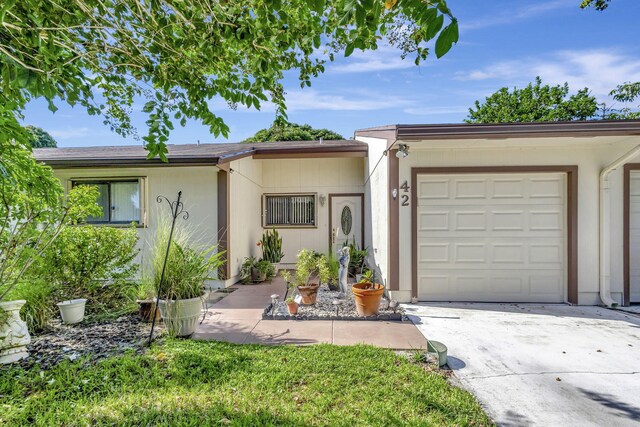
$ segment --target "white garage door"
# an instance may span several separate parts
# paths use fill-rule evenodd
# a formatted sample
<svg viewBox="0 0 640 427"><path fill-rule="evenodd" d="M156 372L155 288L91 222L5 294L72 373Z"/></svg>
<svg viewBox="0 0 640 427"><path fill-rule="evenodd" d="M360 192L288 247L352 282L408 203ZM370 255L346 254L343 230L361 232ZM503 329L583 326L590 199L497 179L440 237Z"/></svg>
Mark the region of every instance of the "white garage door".
<svg viewBox="0 0 640 427"><path fill-rule="evenodd" d="M630 302L635 303L640 303L640 171L631 171L630 182L630 210L629 227L630 261L629 265L630 271Z"/></svg>
<svg viewBox="0 0 640 427"><path fill-rule="evenodd" d="M417 184L417 274L419 299L426 301L543 302L562 302L566 300L566 175L561 173L500 174L418 175Z"/></svg>

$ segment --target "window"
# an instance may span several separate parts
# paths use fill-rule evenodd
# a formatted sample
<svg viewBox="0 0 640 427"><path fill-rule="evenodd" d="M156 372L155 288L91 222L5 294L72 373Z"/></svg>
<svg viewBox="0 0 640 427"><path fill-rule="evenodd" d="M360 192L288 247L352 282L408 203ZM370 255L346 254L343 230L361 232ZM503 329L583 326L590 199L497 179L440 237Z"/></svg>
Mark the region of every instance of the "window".
<svg viewBox="0 0 640 427"><path fill-rule="evenodd" d="M72 186L81 185L88 185L95 186L99 191L98 203L102 208L102 215L95 217L88 217L86 222L98 224L131 224L132 222L140 225L143 224L142 211L141 183L142 179L124 179L120 180L82 180L72 181Z"/></svg>
<svg viewBox="0 0 640 427"><path fill-rule="evenodd" d="M274 226L297 227L314 227L316 224L316 208L315 195L311 194L294 194L290 195L264 195L264 202L265 210L264 227Z"/></svg>

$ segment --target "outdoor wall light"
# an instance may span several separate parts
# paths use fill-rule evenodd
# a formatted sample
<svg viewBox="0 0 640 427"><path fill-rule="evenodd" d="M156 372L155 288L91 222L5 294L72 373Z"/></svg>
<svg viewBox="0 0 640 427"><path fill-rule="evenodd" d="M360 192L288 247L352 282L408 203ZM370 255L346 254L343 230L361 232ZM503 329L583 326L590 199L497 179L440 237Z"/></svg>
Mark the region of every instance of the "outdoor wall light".
<svg viewBox="0 0 640 427"><path fill-rule="evenodd" d="M324 195L319 195L319 201L321 206L324 206L326 201L326 196Z"/></svg>
<svg viewBox="0 0 640 427"><path fill-rule="evenodd" d="M398 191L395 187L392 191L392 196L394 200L396 200L398 195Z"/></svg>
<svg viewBox="0 0 640 427"><path fill-rule="evenodd" d="M406 144L399 144L398 146L398 150L396 153L396 157L399 158L404 158L408 156L409 154L409 146Z"/></svg>

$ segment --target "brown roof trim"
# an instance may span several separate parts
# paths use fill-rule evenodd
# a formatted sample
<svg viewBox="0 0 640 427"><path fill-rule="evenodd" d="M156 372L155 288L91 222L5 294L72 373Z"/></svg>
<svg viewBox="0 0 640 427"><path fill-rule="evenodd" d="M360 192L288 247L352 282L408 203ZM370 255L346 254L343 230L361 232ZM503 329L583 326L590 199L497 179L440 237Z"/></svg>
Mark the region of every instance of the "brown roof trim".
<svg viewBox="0 0 640 427"><path fill-rule="evenodd" d="M190 157L176 158L169 158L169 162L164 162L157 158L152 159L130 158L83 158L61 159L35 159L52 167L79 168L112 167L110 168L127 167L149 167L172 166L209 166L218 164L219 157Z"/></svg>
<svg viewBox="0 0 640 427"><path fill-rule="evenodd" d="M548 137L560 136L567 137L577 137L582 136L586 137L616 135L640 135L640 120L599 121L549 122L521 123L478 124L459 123L455 124L399 124L394 126L397 140L476 139L501 138ZM371 128L356 131L355 136L366 136L388 138L391 126Z"/></svg>

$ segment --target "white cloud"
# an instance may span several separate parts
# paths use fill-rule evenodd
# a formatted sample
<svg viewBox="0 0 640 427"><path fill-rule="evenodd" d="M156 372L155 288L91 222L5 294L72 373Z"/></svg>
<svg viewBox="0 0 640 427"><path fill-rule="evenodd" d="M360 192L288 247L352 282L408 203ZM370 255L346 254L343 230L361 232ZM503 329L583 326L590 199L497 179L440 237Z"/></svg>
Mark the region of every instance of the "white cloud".
<svg viewBox="0 0 640 427"><path fill-rule="evenodd" d="M479 29L513 23L530 19L563 8L576 8L575 3L565 0L553 0L517 8L507 8L508 10L499 14L495 14L473 20L461 21L460 27L461 31Z"/></svg>
<svg viewBox="0 0 640 427"><path fill-rule="evenodd" d="M63 130L57 129L59 130L48 130L49 134L56 139L60 139L63 140L67 139L80 138L88 136L90 132L90 129L86 127L79 128L67 128Z"/></svg>
<svg viewBox="0 0 640 427"><path fill-rule="evenodd" d="M406 59L401 59L401 51L395 48L388 46L383 46L373 51L355 51L349 58L343 59L344 63L336 63L327 65L327 72L344 73L356 73L377 72L394 70L411 68L415 67L414 60L410 54Z"/></svg>
<svg viewBox="0 0 640 427"><path fill-rule="evenodd" d="M546 84L562 84L566 81L572 90L588 87L595 96L604 97L616 86L626 81L640 81L640 58L634 58L616 51L604 50L584 50L580 51L561 51L553 53L545 58L537 57L530 57L514 60L501 62L479 69L457 75L458 80L470 80L474 81L489 80L505 81L509 87L533 81L538 74Z"/></svg>
<svg viewBox="0 0 640 427"><path fill-rule="evenodd" d="M366 90L354 90L335 92L322 92L312 88L300 90L286 90L286 103L288 112L305 111L371 111L410 106L412 102L403 97L393 96ZM260 111L249 109L243 105L238 105L237 112L253 113L262 112L275 112L275 106L270 102L262 102ZM218 99L210 103L210 109L219 111L229 108L224 101Z"/></svg>

